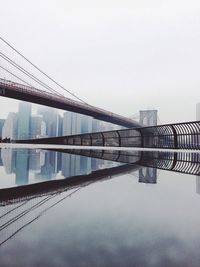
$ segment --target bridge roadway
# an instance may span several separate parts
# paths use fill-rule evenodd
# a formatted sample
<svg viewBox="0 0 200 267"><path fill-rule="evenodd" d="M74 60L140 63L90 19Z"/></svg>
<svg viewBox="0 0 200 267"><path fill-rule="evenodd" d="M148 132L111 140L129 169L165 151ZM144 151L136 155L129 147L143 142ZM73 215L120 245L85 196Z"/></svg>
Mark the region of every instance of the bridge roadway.
<svg viewBox="0 0 200 267"><path fill-rule="evenodd" d="M28 102L34 103L51 107L59 109L87 115L99 120L111 123L129 128L139 127L144 126L133 120L117 114L95 107L94 106L70 99L63 96L54 94L31 87L3 79L0 79L0 96L10 98L16 99Z"/></svg>

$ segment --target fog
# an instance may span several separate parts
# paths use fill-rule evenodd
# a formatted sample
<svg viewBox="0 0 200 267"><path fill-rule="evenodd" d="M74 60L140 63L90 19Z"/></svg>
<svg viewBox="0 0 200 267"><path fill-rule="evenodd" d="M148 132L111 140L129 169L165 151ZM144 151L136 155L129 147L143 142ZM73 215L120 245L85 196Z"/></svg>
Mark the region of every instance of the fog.
<svg viewBox="0 0 200 267"><path fill-rule="evenodd" d="M199 15L200 9L200 1L170 0L115 1L110 0L94 1L43 0L27 1L23 0L15 1L8 0L2 3L0 20L1 30L1 36L5 39L37 65L67 88L90 104L127 116L132 116L142 109L153 108L158 109L161 123L195 120L196 103L200 101L199 93L200 81L199 71L200 67L200 19ZM1 117L5 117L9 111L15 111L17 107L17 102L13 100L8 100L1 98ZM0 70L0 77L10 78ZM0 57L0 66L5 64ZM4 51L4 46L0 45L0 50Z"/></svg>

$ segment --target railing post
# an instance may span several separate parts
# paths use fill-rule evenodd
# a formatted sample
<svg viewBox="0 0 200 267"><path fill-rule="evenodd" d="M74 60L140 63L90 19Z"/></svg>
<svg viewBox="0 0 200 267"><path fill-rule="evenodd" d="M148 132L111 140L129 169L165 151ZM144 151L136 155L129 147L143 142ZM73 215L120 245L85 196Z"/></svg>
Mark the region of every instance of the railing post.
<svg viewBox="0 0 200 267"><path fill-rule="evenodd" d="M119 147L121 147L121 137L119 131L116 131L117 135L118 135L118 139Z"/></svg>
<svg viewBox="0 0 200 267"><path fill-rule="evenodd" d="M177 149L178 149L178 142L176 130L173 125L169 126L171 127L173 133L174 139L174 148Z"/></svg>

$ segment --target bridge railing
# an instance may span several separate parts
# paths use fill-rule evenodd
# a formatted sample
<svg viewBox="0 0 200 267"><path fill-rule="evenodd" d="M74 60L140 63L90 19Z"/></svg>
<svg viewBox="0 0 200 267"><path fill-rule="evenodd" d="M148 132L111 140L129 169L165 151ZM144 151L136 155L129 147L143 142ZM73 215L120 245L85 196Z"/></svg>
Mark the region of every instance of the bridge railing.
<svg viewBox="0 0 200 267"><path fill-rule="evenodd" d="M18 140L13 142L21 143L52 144L68 145L89 146L124 147L136 147L151 148L174 149L200 149L200 121L190 122L173 124L159 125L161 126L144 127L129 129L101 132L82 134L67 136L46 138L27 140Z"/></svg>
<svg viewBox="0 0 200 267"><path fill-rule="evenodd" d="M192 122L162 125L154 127L155 126L142 128L140 130L143 138L143 147L146 147L153 148L151 147L160 148L185 149L200 149L200 121L196 121Z"/></svg>

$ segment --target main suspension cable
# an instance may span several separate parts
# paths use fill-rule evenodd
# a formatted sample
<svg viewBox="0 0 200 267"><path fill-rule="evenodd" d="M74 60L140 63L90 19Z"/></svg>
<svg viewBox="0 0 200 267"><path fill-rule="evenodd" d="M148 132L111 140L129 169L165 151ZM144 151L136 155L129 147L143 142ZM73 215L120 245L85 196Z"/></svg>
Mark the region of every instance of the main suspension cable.
<svg viewBox="0 0 200 267"><path fill-rule="evenodd" d="M0 66L1 70L2 69L16 78L22 82L26 84L31 87L33 87L33 86L25 81L26 80L21 79L21 78L10 71L2 66Z"/></svg>
<svg viewBox="0 0 200 267"><path fill-rule="evenodd" d="M1 57L20 71L24 73L27 76L42 86L48 90L52 93L54 93L58 95L58 93L61 97L62 95L57 92L52 88L44 83L36 77L29 72L27 71L22 67L16 63L11 59L4 54L5 53L0 52L0 57Z"/></svg>
<svg viewBox="0 0 200 267"><path fill-rule="evenodd" d="M80 101L83 102L83 103L88 105L85 101L80 98L70 91L56 81L38 67L33 63L26 57L16 49L9 43L3 38L0 35L0 40L1 40L13 50L25 60L35 68L41 73L53 82L58 86Z"/></svg>

